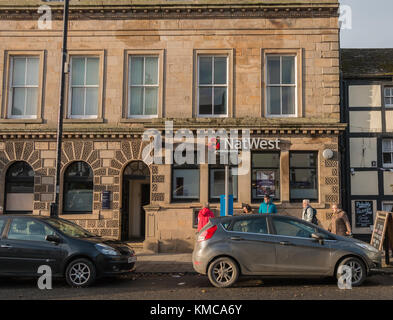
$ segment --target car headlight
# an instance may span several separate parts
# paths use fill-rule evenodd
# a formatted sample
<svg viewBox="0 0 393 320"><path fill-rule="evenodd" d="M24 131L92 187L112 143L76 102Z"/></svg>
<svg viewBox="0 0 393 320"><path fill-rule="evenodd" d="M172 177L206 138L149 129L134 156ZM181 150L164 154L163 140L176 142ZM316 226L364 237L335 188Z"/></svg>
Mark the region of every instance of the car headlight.
<svg viewBox="0 0 393 320"><path fill-rule="evenodd" d="M379 253L379 250L378 250L374 247L366 243L356 243L356 245L361 246L359 247L363 247L362 248L375 253Z"/></svg>
<svg viewBox="0 0 393 320"><path fill-rule="evenodd" d="M107 245L103 244L96 244L95 247L99 252L105 255L116 256L121 254L113 248Z"/></svg>

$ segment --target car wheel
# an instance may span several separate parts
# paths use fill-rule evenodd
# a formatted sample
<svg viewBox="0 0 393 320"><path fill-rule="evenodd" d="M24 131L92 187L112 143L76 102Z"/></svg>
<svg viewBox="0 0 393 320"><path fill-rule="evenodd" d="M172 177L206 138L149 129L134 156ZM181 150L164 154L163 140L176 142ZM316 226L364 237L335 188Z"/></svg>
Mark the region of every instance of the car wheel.
<svg viewBox="0 0 393 320"><path fill-rule="evenodd" d="M239 275L239 269L235 261L231 258L223 257L224 258L219 258L213 261L210 265L208 269L208 277L210 281L215 287L224 288L232 286L237 280Z"/></svg>
<svg viewBox="0 0 393 320"><path fill-rule="evenodd" d="M81 258L82 259L77 259L71 262L68 266L66 270L66 280L69 285L73 287L87 287L93 284L96 278L96 270L94 265L89 260Z"/></svg>
<svg viewBox="0 0 393 320"><path fill-rule="evenodd" d="M342 274L338 272L341 266L347 266L351 268L352 272L352 286L355 287L359 286L363 283L367 276L367 274L366 269L364 263L359 259L354 257L351 257L344 259L339 265L336 272L336 278L339 279Z"/></svg>

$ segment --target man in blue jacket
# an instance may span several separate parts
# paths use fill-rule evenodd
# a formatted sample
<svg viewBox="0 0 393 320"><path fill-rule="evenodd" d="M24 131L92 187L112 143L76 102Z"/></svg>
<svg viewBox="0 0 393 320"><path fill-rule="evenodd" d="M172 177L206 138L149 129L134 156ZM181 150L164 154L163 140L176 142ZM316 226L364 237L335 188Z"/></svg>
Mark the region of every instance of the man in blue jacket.
<svg viewBox="0 0 393 320"><path fill-rule="evenodd" d="M264 214L265 213L277 213L277 207L273 204L269 195L267 193L264 197L264 202L260 205L259 212L260 213Z"/></svg>

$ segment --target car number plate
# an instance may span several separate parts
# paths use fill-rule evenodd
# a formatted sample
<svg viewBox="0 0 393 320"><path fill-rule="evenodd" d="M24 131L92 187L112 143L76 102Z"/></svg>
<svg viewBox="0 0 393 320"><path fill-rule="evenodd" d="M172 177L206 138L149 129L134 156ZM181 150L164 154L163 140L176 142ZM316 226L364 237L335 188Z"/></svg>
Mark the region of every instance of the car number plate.
<svg viewBox="0 0 393 320"><path fill-rule="evenodd" d="M128 259L128 263L131 263L136 262L136 257L135 256L133 257L129 257Z"/></svg>

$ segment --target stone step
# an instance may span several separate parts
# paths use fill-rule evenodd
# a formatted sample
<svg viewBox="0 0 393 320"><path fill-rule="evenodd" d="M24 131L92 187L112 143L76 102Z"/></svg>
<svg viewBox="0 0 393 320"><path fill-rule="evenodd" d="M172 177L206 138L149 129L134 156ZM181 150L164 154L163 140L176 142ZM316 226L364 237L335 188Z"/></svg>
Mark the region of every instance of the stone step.
<svg viewBox="0 0 393 320"><path fill-rule="evenodd" d="M143 242L126 242L127 244L128 245L134 250L136 254L140 253L144 253L143 244Z"/></svg>

